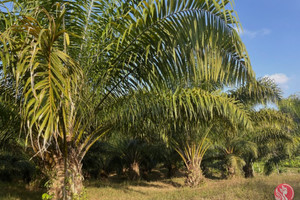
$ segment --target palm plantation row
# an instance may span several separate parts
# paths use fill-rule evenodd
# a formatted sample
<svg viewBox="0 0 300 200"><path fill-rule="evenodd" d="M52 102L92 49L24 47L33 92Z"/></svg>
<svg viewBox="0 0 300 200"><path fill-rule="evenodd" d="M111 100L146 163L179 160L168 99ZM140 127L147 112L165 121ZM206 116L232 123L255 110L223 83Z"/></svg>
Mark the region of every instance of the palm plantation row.
<svg viewBox="0 0 300 200"><path fill-rule="evenodd" d="M87 0L80 1L70 0L14 0L1 3L0 40L1 76L1 136L3 142L20 135L19 143L27 147L27 154L34 159L41 172L48 177L48 195L56 199L78 197L83 193L83 181L82 163L86 163L83 167L89 169L89 163L85 156L102 159L101 149L105 149L105 145L118 147L114 151L122 169L111 166L106 172L127 169L131 179L140 179L140 167L147 165L148 171L155 167L159 162L164 162L171 172L177 161L174 155L180 156L187 170L186 184L192 186L198 185L203 179L201 166L222 165L227 177L234 176L243 170L246 177L253 176L252 165L258 159L266 158L267 165L270 170L283 159L297 151L297 120L299 120L299 97L281 100L280 91L274 83L266 78L257 80L251 66L247 51L236 30L241 27L232 8L234 2L227 0L169 0L165 1L153 0L140 1L128 0L123 1ZM278 103L280 110L264 109L258 111L254 106L271 102ZM151 156L151 147L160 145L160 156ZM142 162L151 158L153 162ZM3 147L10 143L4 142ZM148 153L143 148L149 149Z"/></svg>

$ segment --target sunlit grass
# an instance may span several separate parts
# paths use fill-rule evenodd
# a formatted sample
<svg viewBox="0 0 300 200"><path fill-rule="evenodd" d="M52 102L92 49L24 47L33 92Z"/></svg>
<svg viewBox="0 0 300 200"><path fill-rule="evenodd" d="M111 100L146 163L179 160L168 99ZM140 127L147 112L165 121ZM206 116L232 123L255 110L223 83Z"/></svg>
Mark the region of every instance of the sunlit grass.
<svg viewBox="0 0 300 200"><path fill-rule="evenodd" d="M259 176L252 179L247 179L241 178L229 180L207 180L205 184L197 188L191 188L183 187L183 178L179 178L161 181L149 182L143 182L132 184L129 183L117 184L108 183L104 184L99 184L95 186L89 186L87 189L87 193L90 200L110 200L114 199L119 200L147 200L195 200L202 199L221 200L225 199L232 200L250 199L257 200L274 200L274 188L281 183L288 183L295 189L295 199L300 199L300 178L299 174L286 175L274 175L267 177L263 176Z"/></svg>
<svg viewBox="0 0 300 200"><path fill-rule="evenodd" d="M251 179L238 178L230 180L207 180L202 186L195 188L184 187L184 178L165 179L157 181L153 181L149 182L145 181L136 182L120 181L93 181L86 183L86 192L89 200L199 200L203 199L216 200L221 200L225 199L232 200L274 200L274 190L276 186L282 183L288 183L294 188L295 194L295 199L300 199L300 174L292 173L288 174L283 174L279 175L275 174L267 177L259 175ZM8 184L0 183L0 199L9 200L40 200L43 192L41 191L27 189L21 184Z"/></svg>

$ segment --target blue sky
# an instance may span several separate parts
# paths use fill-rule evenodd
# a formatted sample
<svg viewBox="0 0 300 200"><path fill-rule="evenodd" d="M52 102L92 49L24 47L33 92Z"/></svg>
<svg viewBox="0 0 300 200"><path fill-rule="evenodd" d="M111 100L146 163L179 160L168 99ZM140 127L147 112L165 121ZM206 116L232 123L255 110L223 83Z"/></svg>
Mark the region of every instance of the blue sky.
<svg viewBox="0 0 300 200"><path fill-rule="evenodd" d="M269 76L275 80L282 89L285 97L300 91L300 0L235 0L235 9L237 12L243 28L243 32L241 34L242 39L246 46L251 60L252 66L258 77Z"/></svg>

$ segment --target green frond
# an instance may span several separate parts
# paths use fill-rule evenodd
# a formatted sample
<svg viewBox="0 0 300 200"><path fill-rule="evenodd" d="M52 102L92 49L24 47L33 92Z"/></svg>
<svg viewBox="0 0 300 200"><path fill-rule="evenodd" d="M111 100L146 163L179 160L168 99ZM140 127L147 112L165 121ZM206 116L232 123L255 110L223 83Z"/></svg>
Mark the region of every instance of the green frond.
<svg viewBox="0 0 300 200"><path fill-rule="evenodd" d="M296 122L300 122L300 99L299 95L295 94L296 95L292 95L286 99L282 99L279 103L279 107L282 112L286 113L290 113Z"/></svg>
<svg viewBox="0 0 300 200"><path fill-rule="evenodd" d="M1 45L5 46L9 44L4 52L2 59L5 76L12 72L16 81L15 84L16 91L21 87L22 101L22 113L24 120L29 122L28 125L29 132L37 132L38 142L42 137L42 147L45 147L54 135L60 134L59 127L63 125L59 123L60 114L63 106L68 107L72 102L75 91L79 86L79 80L82 75L77 63L65 53L59 49L57 42L65 31L61 29L61 19L59 16L56 20L46 12L42 11L48 22L48 27L44 28L33 18L29 17L23 17L17 25L11 27L4 32L1 37Z"/></svg>
<svg viewBox="0 0 300 200"><path fill-rule="evenodd" d="M108 110L103 110L103 112L118 116L113 116L109 117L120 121L120 123L125 122L140 123L140 121L146 118L151 119L154 124L159 124L163 118L165 125L169 124L173 124L176 126L177 122L183 124L202 122L206 122L207 123L218 117L223 117L233 122L239 123L247 127L252 126L247 111L243 109L243 105L233 99L229 98L225 95L219 94L218 93L214 94L210 93L198 88L194 88L190 89L179 89L175 92L168 90L161 90L160 93L144 91L136 92L118 99L115 103L115 106L111 106Z"/></svg>
<svg viewBox="0 0 300 200"><path fill-rule="evenodd" d="M293 120L290 115L274 109L262 109L260 110L251 112L251 118L254 123L255 123L260 127L272 126L278 128L280 128L285 129L283 128L293 129L294 126L295 128L295 124Z"/></svg>
<svg viewBox="0 0 300 200"><path fill-rule="evenodd" d="M154 130L157 123L162 130L163 134L179 127L188 127L189 123L208 123L218 117L249 127L251 122L247 112L239 101L211 89L206 91L208 82L219 88L226 86L239 86L247 83L251 85L255 76L252 70L246 49L236 30L240 25L230 5L233 1L221 0L217 1L205 0L172 0L162 1L156 0L136 1L60 0L55 2L43 0L12 1L14 10L6 14L2 27L6 27L0 38L1 48L0 54L4 75L13 77L16 81L15 88L21 88L20 93L16 92L22 99L22 112L30 135L35 137L41 148L45 149L53 138L62 140L73 141L83 153L100 137L109 130L122 126L128 129L133 127L150 126ZM10 18L19 19L14 21Z"/></svg>
<svg viewBox="0 0 300 200"><path fill-rule="evenodd" d="M240 87L235 90L233 90L229 91L229 95L232 97L237 99L243 103L252 106L258 104L276 103L283 97L281 96L282 92L281 89L278 87L274 81L266 77L257 80L250 84L251 83L249 83L242 87Z"/></svg>

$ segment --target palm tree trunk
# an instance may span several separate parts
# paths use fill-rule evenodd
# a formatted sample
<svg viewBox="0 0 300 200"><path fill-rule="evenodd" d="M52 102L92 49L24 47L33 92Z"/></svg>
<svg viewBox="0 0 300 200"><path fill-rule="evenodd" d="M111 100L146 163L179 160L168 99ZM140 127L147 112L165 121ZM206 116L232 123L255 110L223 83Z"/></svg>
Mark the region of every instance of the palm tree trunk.
<svg viewBox="0 0 300 200"><path fill-rule="evenodd" d="M251 162L248 163L248 161L245 166L244 165L243 169L245 176L245 178L253 178L254 176L253 167L253 163Z"/></svg>
<svg viewBox="0 0 300 200"><path fill-rule="evenodd" d="M234 166L231 165L227 167L228 177L226 178L234 178L236 175L236 170Z"/></svg>
<svg viewBox="0 0 300 200"><path fill-rule="evenodd" d="M172 164L168 164L170 165L167 165L168 172L167 175L168 179L169 178L173 177L175 173L177 170L177 169L176 165Z"/></svg>
<svg viewBox="0 0 300 200"><path fill-rule="evenodd" d="M197 160L191 160L193 161L189 161L187 166L187 170L185 184L188 186L193 187L197 186L202 182L204 181L204 178L202 174L202 170L201 170L199 162L195 161Z"/></svg>
<svg viewBox="0 0 300 200"><path fill-rule="evenodd" d="M139 163L135 161L130 165L129 172L129 176L130 180L139 180L140 178L140 170Z"/></svg>
<svg viewBox="0 0 300 200"><path fill-rule="evenodd" d="M280 172L279 167L277 162L276 164L277 173L279 176Z"/></svg>
<svg viewBox="0 0 300 200"><path fill-rule="evenodd" d="M55 155L54 160L53 166L51 170L49 175L50 179L49 182L50 184L48 190L48 194L52 196L52 198L56 200L63 199L69 200L73 199L82 195L84 189L83 184L82 165L80 160L78 159L78 155L74 153L69 153L66 164L67 167L65 171L65 162L64 158L62 154L58 155Z"/></svg>

